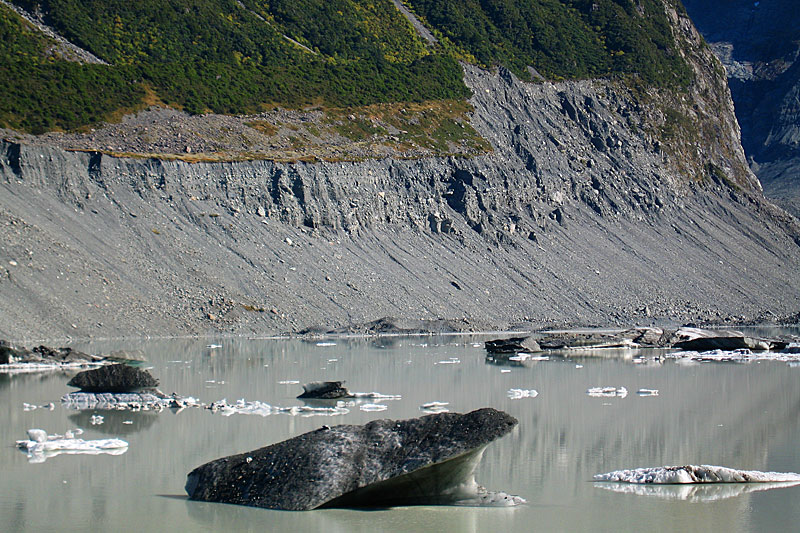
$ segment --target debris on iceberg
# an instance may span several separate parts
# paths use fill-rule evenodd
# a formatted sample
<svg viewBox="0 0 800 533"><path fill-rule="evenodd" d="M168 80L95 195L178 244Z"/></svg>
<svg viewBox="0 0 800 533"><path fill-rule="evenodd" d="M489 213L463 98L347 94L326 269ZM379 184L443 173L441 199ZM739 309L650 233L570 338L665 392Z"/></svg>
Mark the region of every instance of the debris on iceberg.
<svg viewBox="0 0 800 533"><path fill-rule="evenodd" d="M620 470L594 476L595 481L617 482L637 484L685 484L708 483L783 483L788 482L800 484L800 474L792 473L769 472L738 470L725 467L709 465L687 465L685 466L675 466L655 467Z"/></svg>
<svg viewBox="0 0 800 533"><path fill-rule="evenodd" d="M615 388L617 387L596 387L587 389L587 394L592 397L598 397L605 398L612 397L625 398L628 393L627 389L624 387Z"/></svg>
<svg viewBox="0 0 800 533"><path fill-rule="evenodd" d="M63 435L49 435L42 429L28 429L29 440L22 440L16 441L16 446L22 451L27 453L29 462L34 463L40 463L51 457L61 454L88 454L92 455L101 454L120 455L127 451L128 443L119 439L104 439L87 441L74 437L83 433L82 429L69 430Z"/></svg>

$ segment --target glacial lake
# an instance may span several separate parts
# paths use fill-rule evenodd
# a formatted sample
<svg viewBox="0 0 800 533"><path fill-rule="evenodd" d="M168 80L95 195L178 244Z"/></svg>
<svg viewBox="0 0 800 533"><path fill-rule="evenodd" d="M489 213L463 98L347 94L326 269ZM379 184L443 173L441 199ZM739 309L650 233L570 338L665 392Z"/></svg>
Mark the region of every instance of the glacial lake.
<svg viewBox="0 0 800 533"><path fill-rule="evenodd" d="M246 399L284 407L305 405L297 399L302 383L318 380L344 380L351 391L399 395L402 399L356 402L338 416L216 414L204 409L149 411L74 411L61 406L60 396L75 389L65 386L72 373L0 374L0 421L4 443L0 457L0 528L4 531L432 531L483 532L532 531L791 531L800 529L800 486L764 490L758 485L663 486L651 491L592 482L593 475L623 468L692 464L709 464L752 470L800 473L800 368L785 362L721 363L636 362L638 356L657 353L631 351L577 352L540 361L496 363L487 359L482 336L439 336L314 341L229 338L111 341L74 344L75 348L88 352L141 351L164 392L196 397L203 402ZM475 476L487 488L522 496L529 503L513 508L430 506L369 510L275 511L187 500L183 488L187 472L207 461L271 444L326 425L359 424L381 418L408 419L426 414L419 407L431 401L446 402L449 410L461 413L488 406L506 411L520 421L515 431L488 447ZM130 444L121 455L60 455L35 464L13 445L32 427L59 434L76 427L84 428L83 439L121 438ZM586 393L592 387L625 387L626 397L595 397ZM511 389L538 391L536 397L512 398ZM382 403L385 411L362 411L364 403ZM639 389L658 389L658 396L637 395ZM53 402L54 408L25 409L25 405L44 405ZM92 424L92 415L102 415L102 424Z"/></svg>

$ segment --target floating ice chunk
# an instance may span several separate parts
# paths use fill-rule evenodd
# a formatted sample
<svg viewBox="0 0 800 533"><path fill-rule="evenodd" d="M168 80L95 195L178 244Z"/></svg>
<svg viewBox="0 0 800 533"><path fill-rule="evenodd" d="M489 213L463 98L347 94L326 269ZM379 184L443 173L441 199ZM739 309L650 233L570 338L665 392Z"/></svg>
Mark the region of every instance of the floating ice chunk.
<svg viewBox="0 0 800 533"><path fill-rule="evenodd" d="M326 347L335 346L338 344L334 342L318 342L317 341L316 346L321 347Z"/></svg>
<svg viewBox="0 0 800 533"><path fill-rule="evenodd" d="M429 413L448 412L447 406L449 405L449 402L444 402L434 401L423 404L419 409Z"/></svg>
<svg viewBox="0 0 800 533"><path fill-rule="evenodd" d="M535 355L528 353L524 352L520 352L515 355L508 357L508 360L513 361L521 362L526 361L549 361L551 357L542 355Z"/></svg>
<svg viewBox="0 0 800 533"><path fill-rule="evenodd" d="M136 410L163 409L175 401L174 397L158 395L151 393L98 393L74 392L63 395L61 399L62 406L68 409Z"/></svg>
<svg viewBox="0 0 800 533"><path fill-rule="evenodd" d="M688 465L684 466L673 466L641 468L626 470L620 470L594 476L594 481L605 481L641 484L682 484L705 483L754 483L787 482L800 483L800 474L792 473L769 472L738 470L725 467L709 465Z"/></svg>
<svg viewBox="0 0 800 533"><path fill-rule="evenodd" d="M49 435L42 429L28 429L29 440L20 440L15 442L19 449L27 453L29 462L37 463L44 462L47 458L64 453L69 454L99 454L103 453L118 455L127 452L128 443L119 439L106 439L85 441L73 438L74 432L67 431L65 435Z"/></svg>
<svg viewBox="0 0 800 533"><path fill-rule="evenodd" d="M223 346L219 344L209 344L205 347L209 349L215 349L220 348Z"/></svg>
<svg viewBox="0 0 800 533"><path fill-rule="evenodd" d="M521 505L527 503L525 499L519 496L513 495L503 492L492 492L488 491L483 487L479 485L474 496L463 498L454 502L454 505L461 506L499 507L509 507Z"/></svg>
<svg viewBox="0 0 800 533"><path fill-rule="evenodd" d="M538 396L538 391L531 389L532 390L516 389L513 388L508 390L507 394L510 399L514 400L526 398L534 398Z"/></svg>
<svg viewBox="0 0 800 533"><path fill-rule="evenodd" d="M235 414L269 416L275 414L286 414L294 416L298 415L306 417L309 416L336 416L349 413L350 410L338 404L332 407L292 406L287 407L275 406L265 403L257 401L247 401L243 399L238 400L235 404L227 404L226 398L212 403L205 407L214 413L218 413L224 416L231 416Z"/></svg>
<svg viewBox="0 0 800 533"><path fill-rule="evenodd" d="M126 420L122 422L123 424L128 425L132 425L133 423L133 421L131 420Z"/></svg>
<svg viewBox="0 0 800 533"><path fill-rule="evenodd" d="M500 372L503 373L511 373L511 370L509 369L501 369Z"/></svg>
<svg viewBox="0 0 800 533"><path fill-rule="evenodd" d="M657 389L650 389L642 388L637 391L637 395L645 397L654 396L658 396L659 392Z"/></svg>
<svg viewBox="0 0 800 533"><path fill-rule="evenodd" d="M584 366L580 364L576 364L575 367L576 369L580 369L584 368Z"/></svg>
<svg viewBox="0 0 800 533"><path fill-rule="evenodd" d="M446 360L442 360L435 363L434 362L435 365L440 364L459 364L461 363L460 359L455 357L452 357Z"/></svg>
<svg viewBox="0 0 800 533"><path fill-rule="evenodd" d="M285 380L283 381L279 381L278 384L287 385L291 385L298 384L301 382L297 380Z"/></svg>
<svg viewBox="0 0 800 533"><path fill-rule="evenodd" d="M700 352L694 351L676 352L665 355L665 358L676 359L678 363L683 363L688 361L695 362L718 362L749 363L761 361L796 362L800 362L800 353L793 353L789 348L782 352L754 352L745 348L733 350L722 350L718 349L714 350Z"/></svg>
<svg viewBox="0 0 800 533"><path fill-rule="evenodd" d="M403 396L399 395L390 395L384 394L377 392L355 392L351 394L353 398L360 399L388 400L401 400Z"/></svg>
<svg viewBox="0 0 800 533"><path fill-rule="evenodd" d="M23 411L31 411L39 409L47 409L51 411L55 408L54 404L51 402L47 404L42 405L38 405L30 404L23 402Z"/></svg>
<svg viewBox="0 0 800 533"><path fill-rule="evenodd" d="M614 397L625 398L628 393L627 389L624 387L614 388L616 387L595 387L587 390L587 395L594 397Z"/></svg>
<svg viewBox="0 0 800 533"><path fill-rule="evenodd" d="M104 423L104 417L100 415L92 415L90 419L90 423L93 425L100 425Z"/></svg>
<svg viewBox="0 0 800 533"><path fill-rule="evenodd" d="M381 404L371 403L368 403L360 405L360 410L367 412L373 412L384 411L388 409L388 406Z"/></svg>

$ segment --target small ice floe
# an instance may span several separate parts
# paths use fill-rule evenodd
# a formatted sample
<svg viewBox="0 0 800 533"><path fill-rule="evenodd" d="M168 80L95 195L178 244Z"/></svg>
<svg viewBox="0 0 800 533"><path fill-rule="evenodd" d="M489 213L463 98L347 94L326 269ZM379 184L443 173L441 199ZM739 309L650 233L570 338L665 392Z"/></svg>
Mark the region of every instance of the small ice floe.
<svg viewBox="0 0 800 533"><path fill-rule="evenodd" d="M251 415L268 416L276 414L283 414L306 417L313 416L336 416L350 413L348 409L338 403L334 406L329 407L293 406L287 407L275 406L265 403L257 401L248 401L241 399L232 404L227 403L227 399L223 399L205 406L213 413L218 413L224 416L231 416L236 414Z"/></svg>
<svg viewBox="0 0 800 533"><path fill-rule="evenodd" d="M108 364L108 362L102 361L92 362L82 361L80 362L46 363L32 362L27 362L0 364L0 374L21 374L79 369L84 370L91 368L96 368Z"/></svg>
<svg viewBox="0 0 800 533"><path fill-rule="evenodd" d="M423 404L419 409L428 413L433 413L448 412L447 406L449 405L449 402L444 402L434 401Z"/></svg>
<svg viewBox="0 0 800 533"><path fill-rule="evenodd" d="M658 396L659 392L659 390L655 389L650 389L642 388L637 391L637 395L644 397Z"/></svg>
<svg viewBox="0 0 800 533"><path fill-rule="evenodd" d="M455 357L452 357L446 360L441 360L433 364L436 364L434 365L451 364L459 364L461 363L460 359Z"/></svg>
<svg viewBox="0 0 800 533"><path fill-rule="evenodd" d="M386 405L374 403L367 403L359 406L361 411L370 412L376 412L388 410L388 406Z"/></svg>
<svg viewBox="0 0 800 533"><path fill-rule="evenodd" d="M584 366L580 364L576 364L575 367L576 369L580 369L584 368Z"/></svg>
<svg viewBox="0 0 800 533"><path fill-rule="evenodd" d="M297 380L285 380L283 381L279 381L278 384L285 385L293 385L298 384L301 382Z"/></svg>
<svg viewBox="0 0 800 533"><path fill-rule="evenodd" d="M29 429L28 434L29 440L22 440L16 441L16 446L22 451L27 453L29 462L34 463L40 463L51 457L61 454L105 454L118 455L127 452L128 443L119 439L105 439L85 441L74 437L81 434L82 430L78 429L65 432L65 435L49 435L42 429Z"/></svg>
<svg viewBox="0 0 800 533"><path fill-rule="evenodd" d="M520 352L515 355L507 357L509 361L523 362L526 361L549 361L551 357L543 355L535 355L528 353L524 352Z"/></svg>
<svg viewBox="0 0 800 533"><path fill-rule="evenodd" d="M589 396L594 397L598 397L607 398L612 397L625 398L628 393L627 389L624 387L614 388L616 387L596 387L592 388L589 388L586 392Z"/></svg>
<svg viewBox="0 0 800 533"><path fill-rule="evenodd" d="M133 423L133 421L131 420L126 420L122 422L125 425L132 425Z"/></svg>
<svg viewBox="0 0 800 533"><path fill-rule="evenodd" d="M501 369L500 372L505 374L506 373L511 373L511 370L509 369Z"/></svg>
<svg viewBox="0 0 800 533"><path fill-rule="evenodd" d="M222 347L222 345L218 344L210 344L206 345L207 350L208 349L217 349Z"/></svg>
<svg viewBox="0 0 800 533"><path fill-rule="evenodd" d="M703 363L703 362L709 362L749 363L763 361L774 361L791 363L794 362L800 362L800 353L792 353L788 351L778 352L763 351L753 352L746 348L731 350L724 350L718 349L700 352L694 351L687 351L670 353L665 355L666 358L675 359L679 362L687 361Z"/></svg>
<svg viewBox="0 0 800 533"><path fill-rule="evenodd" d="M334 342L317 342L315 345L319 347L328 347L335 346L338 344Z"/></svg>
<svg viewBox="0 0 800 533"><path fill-rule="evenodd" d="M508 397L513 400L516 400L526 398L534 398L538 396L538 391L531 389L532 390L518 389L512 388L507 391Z"/></svg>
<svg viewBox="0 0 800 533"><path fill-rule="evenodd" d="M328 359L327 362L329 363L338 362L338 359L336 358L331 358L333 359Z"/></svg>
<svg viewBox="0 0 800 533"><path fill-rule="evenodd" d="M23 402L23 411L31 411L39 409L46 409L52 411L55 409L55 405L51 402L47 404L41 405L29 404Z"/></svg>
<svg viewBox="0 0 800 533"><path fill-rule="evenodd" d="M403 396L399 395L384 394L377 392L355 392L351 393L352 397L358 399L365 399L382 400L380 401L389 400L401 400Z"/></svg>
<svg viewBox="0 0 800 533"><path fill-rule="evenodd" d="M104 417L100 415L92 415L90 419L90 423L93 425L100 425L104 423Z"/></svg>
<svg viewBox="0 0 800 533"><path fill-rule="evenodd" d="M602 481L641 484L684 484L707 483L800 483L800 474L741 470L718 466L708 465L687 465L685 466L675 466L655 467L620 470L594 476L594 481Z"/></svg>

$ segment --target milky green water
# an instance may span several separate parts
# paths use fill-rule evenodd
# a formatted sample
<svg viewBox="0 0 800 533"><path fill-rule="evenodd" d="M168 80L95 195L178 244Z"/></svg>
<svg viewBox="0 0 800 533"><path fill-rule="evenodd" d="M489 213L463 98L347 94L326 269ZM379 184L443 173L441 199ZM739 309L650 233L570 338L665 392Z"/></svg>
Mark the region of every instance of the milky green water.
<svg viewBox="0 0 800 533"><path fill-rule="evenodd" d="M460 531L791 531L800 529L800 486L747 493L746 486L718 486L692 493L678 487L651 494L622 493L591 481L593 474L624 468L687 464L712 464L752 470L800 472L800 369L778 362L682 365L670 361L659 365L633 364L634 351L551 359L519 366L489 364L480 338L441 337L338 341L332 347L294 340L159 340L93 343L76 347L101 354L120 349L143 351L164 391L194 396L205 402L243 399L283 406L300 405L301 385L281 381L346 380L351 391L402 395L402 400L385 401L385 412L365 412L356 404L343 416L223 416L201 409L155 412L81 412L64 409L59 402L71 373L0 375L0 424L3 442L0 451L0 526L3 531ZM524 497L529 503L515 508L411 507L372 511L342 510L282 512L186 500L183 488L187 472L209 460L275 443L327 424L360 424L379 418L408 418L423 415L420 405L433 401L448 402L451 410L461 412L487 406L505 410L520 420L513 433L488 447L476 476L480 484ZM36 465L12 445L31 427L58 434L76 426L85 429L84 439L118 437L129 442L128 452L117 456L59 455ZM597 398L586 395L587 388L601 386L626 387L626 398ZM538 397L513 400L507 395L510 389L537 390ZM55 402L55 409L23 410L23 404L42 404ZM658 397L641 397L635 392L643 388L659 390ZM102 425L91 425L93 413L105 417ZM215 350L206 347L210 342L223 345Z"/></svg>

